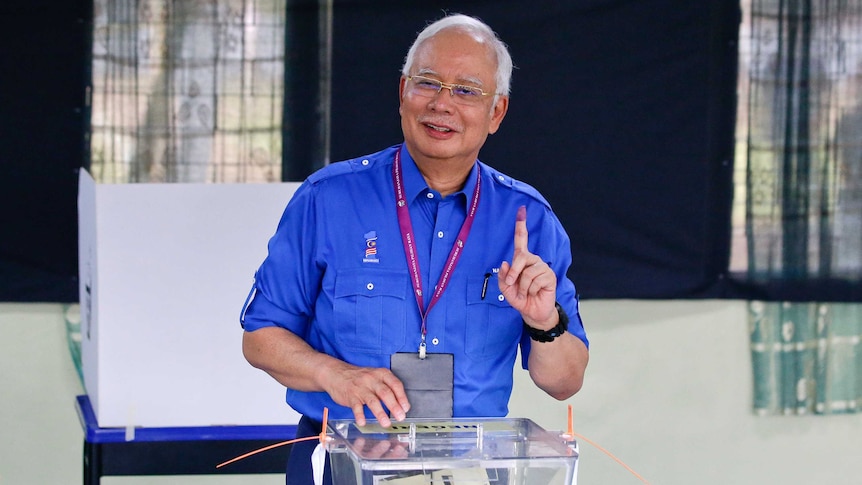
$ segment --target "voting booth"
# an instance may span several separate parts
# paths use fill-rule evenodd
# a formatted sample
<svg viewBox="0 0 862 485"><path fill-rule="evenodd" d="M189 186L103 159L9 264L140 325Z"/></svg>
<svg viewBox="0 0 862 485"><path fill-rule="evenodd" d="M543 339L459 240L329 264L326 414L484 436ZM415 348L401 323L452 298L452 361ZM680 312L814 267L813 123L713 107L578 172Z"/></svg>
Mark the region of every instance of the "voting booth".
<svg viewBox="0 0 862 485"><path fill-rule="evenodd" d="M476 419L456 418L442 421L417 419L394 423L386 429L373 422L360 428L351 420L329 421L327 448L330 454L333 483L348 485L570 485L576 482L578 453L577 443L562 435L548 432L527 418L488 418Z"/></svg>
<svg viewBox="0 0 862 485"><path fill-rule="evenodd" d="M266 255L267 243L298 183L240 184L99 184L83 169L79 179L79 246L82 372L86 391L99 427L126 427L133 436L135 428L297 424L299 417L285 402L285 389L267 374L250 366L242 356L239 314L253 281L253 274Z"/></svg>

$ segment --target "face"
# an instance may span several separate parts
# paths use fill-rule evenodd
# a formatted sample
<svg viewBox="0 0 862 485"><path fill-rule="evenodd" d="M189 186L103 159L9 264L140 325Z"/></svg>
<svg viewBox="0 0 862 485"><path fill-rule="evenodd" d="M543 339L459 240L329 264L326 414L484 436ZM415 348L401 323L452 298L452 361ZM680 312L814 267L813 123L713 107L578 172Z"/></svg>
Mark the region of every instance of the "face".
<svg viewBox="0 0 862 485"><path fill-rule="evenodd" d="M459 104L445 88L435 95L429 97L414 93L406 79L402 76L399 89L401 123L407 149L418 163L454 162L467 167L471 167L488 135L497 131L508 108L508 96L500 95L495 104L493 95L483 97L478 103L469 105ZM460 31L446 30L429 39L419 47L410 70L409 75L419 75L447 83L474 86L491 93L496 91L495 79L496 63L492 47L478 40L474 36Z"/></svg>

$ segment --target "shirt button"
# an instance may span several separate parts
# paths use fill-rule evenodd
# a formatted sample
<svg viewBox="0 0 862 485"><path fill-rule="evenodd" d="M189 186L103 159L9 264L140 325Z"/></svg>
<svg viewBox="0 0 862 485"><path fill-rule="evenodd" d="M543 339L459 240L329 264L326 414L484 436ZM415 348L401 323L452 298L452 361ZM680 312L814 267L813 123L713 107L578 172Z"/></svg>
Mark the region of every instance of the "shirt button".
<svg viewBox="0 0 862 485"><path fill-rule="evenodd" d="M428 199L432 199L434 198L434 194L432 192L428 192L426 195L426 196Z"/></svg>
<svg viewBox="0 0 862 485"><path fill-rule="evenodd" d="M368 283L366 286L367 289L369 290L373 290L374 286L374 284L372 283Z"/></svg>
<svg viewBox="0 0 862 485"><path fill-rule="evenodd" d="M361 164L365 166L367 166L369 164L369 160L365 159L363 160L362 160Z"/></svg>
<svg viewBox="0 0 862 485"><path fill-rule="evenodd" d="M505 177L501 175L497 177L499 178L498 179L501 181L505 181Z"/></svg>
<svg viewBox="0 0 862 485"><path fill-rule="evenodd" d="M433 338L432 340L432 344L435 345L435 346L439 344L439 339L437 338Z"/></svg>
<svg viewBox="0 0 862 485"><path fill-rule="evenodd" d="M443 231L439 231L437 234L438 238L442 238L444 237L444 233Z"/></svg>
<svg viewBox="0 0 862 485"><path fill-rule="evenodd" d="M504 295L500 294L499 296L498 294L497 300L501 302L505 300L505 299Z"/></svg>

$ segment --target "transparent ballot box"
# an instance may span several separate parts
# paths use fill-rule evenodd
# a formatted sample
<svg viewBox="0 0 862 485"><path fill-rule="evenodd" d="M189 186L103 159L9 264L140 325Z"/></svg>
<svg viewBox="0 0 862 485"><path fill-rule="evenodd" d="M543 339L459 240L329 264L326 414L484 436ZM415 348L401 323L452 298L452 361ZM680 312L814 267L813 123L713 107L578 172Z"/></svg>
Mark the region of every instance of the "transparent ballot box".
<svg viewBox="0 0 862 485"><path fill-rule="evenodd" d="M561 435L546 431L529 419L515 418L452 418L445 420L415 419L393 423L390 428L384 428L373 421L360 428L351 420L329 421L327 429L327 448L329 452L334 485L568 485L575 483L578 454L576 442Z"/></svg>

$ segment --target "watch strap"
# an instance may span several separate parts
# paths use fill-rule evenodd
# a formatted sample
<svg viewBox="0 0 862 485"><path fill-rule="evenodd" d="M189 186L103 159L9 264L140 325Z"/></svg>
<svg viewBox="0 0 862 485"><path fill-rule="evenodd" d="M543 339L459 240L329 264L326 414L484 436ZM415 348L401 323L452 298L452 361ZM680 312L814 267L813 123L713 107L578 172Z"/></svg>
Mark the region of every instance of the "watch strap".
<svg viewBox="0 0 862 485"><path fill-rule="evenodd" d="M530 336L532 340L540 342L551 342L557 337L564 334L568 328L569 318L558 302L555 302L555 307L558 313L559 321L555 327L547 330L541 330L534 328L523 322L523 326Z"/></svg>

